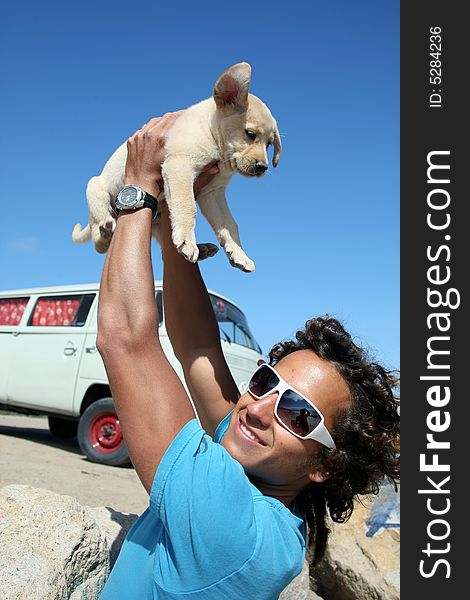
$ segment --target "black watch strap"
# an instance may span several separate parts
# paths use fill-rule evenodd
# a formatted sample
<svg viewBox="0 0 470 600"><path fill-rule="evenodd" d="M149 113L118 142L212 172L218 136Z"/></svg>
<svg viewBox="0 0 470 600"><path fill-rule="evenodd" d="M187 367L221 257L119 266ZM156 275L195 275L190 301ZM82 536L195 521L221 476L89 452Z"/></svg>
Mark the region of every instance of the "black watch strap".
<svg viewBox="0 0 470 600"><path fill-rule="evenodd" d="M148 207L152 210L153 218L154 219L156 218L158 209L158 202L156 198L150 194L144 191L145 195L143 205L143 207Z"/></svg>

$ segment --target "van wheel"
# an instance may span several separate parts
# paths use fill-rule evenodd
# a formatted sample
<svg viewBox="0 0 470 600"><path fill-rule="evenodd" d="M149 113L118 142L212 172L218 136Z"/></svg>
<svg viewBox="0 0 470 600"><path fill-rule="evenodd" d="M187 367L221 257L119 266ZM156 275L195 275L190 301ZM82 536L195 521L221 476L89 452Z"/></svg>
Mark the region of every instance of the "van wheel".
<svg viewBox="0 0 470 600"><path fill-rule="evenodd" d="M120 422L115 410L112 398L103 398L90 405L84 412L80 419L78 427L78 442L81 450L90 461L116 466L123 466L130 463L127 447L123 438Z"/></svg>
<svg viewBox="0 0 470 600"><path fill-rule="evenodd" d="M70 420L62 418L49 416L48 419L49 428L52 435L59 438L71 438L77 436L78 422L76 421Z"/></svg>

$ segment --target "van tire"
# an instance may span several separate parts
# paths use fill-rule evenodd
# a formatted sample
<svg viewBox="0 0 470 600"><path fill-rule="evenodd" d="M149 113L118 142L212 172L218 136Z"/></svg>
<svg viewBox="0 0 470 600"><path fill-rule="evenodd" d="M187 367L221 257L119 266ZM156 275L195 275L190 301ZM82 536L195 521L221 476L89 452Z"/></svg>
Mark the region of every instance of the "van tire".
<svg viewBox="0 0 470 600"><path fill-rule="evenodd" d="M124 441L120 424L112 398L103 398L94 402L85 410L80 419L78 427L78 442L81 450L90 461L115 466L124 466L130 463L127 446Z"/></svg>
<svg viewBox="0 0 470 600"><path fill-rule="evenodd" d="M54 437L65 439L74 437L77 435L78 423L77 421L62 418L58 417L49 416L48 419L49 428L51 433Z"/></svg>

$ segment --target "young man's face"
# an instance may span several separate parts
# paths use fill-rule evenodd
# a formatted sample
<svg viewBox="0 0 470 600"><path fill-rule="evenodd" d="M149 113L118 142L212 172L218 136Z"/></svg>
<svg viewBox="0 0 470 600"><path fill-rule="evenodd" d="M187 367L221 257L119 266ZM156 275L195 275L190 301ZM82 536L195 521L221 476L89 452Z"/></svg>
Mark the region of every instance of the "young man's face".
<svg viewBox="0 0 470 600"><path fill-rule="evenodd" d="M247 391L240 398L233 412L227 432L221 443L234 459L239 461L252 482L265 494L275 496L277 490L282 495L296 494L311 481L323 481L328 475L317 472L311 465L320 448L320 444L313 440L300 440L279 423L274 414L274 407L278 396L277 391L260 400L255 398ZM290 354L277 363L275 369L284 380L313 402L323 415L327 429L331 432L337 412L349 405L350 395L348 387L333 365L320 358L312 350L300 350Z"/></svg>

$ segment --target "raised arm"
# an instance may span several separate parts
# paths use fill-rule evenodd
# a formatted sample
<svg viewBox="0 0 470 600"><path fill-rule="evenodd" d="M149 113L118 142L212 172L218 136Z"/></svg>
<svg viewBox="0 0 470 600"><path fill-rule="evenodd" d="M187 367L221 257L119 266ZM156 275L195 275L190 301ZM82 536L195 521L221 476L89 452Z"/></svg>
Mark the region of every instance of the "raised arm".
<svg viewBox="0 0 470 600"><path fill-rule="evenodd" d="M231 411L238 399L239 392L225 360L221 347L219 330L209 296L198 266L187 261L176 251L171 239L168 210L162 202L163 255L164 263L164 281L163 290L166 328L176 356L182 365L186 382L203 428L212 436L219 422ZM196 184L201 186L205 183L203 173Z"/></svg>
<svg viewBox="0 0 470 600"><path fill-rule="evenodd" d="M100 289L97 346L104 362L112 393L132 462L146 490L150 491L156 470L164 453L182 427L195 416L194 411L181 381L166 358L158 337L158 313L155 300L154 281L151 258L151 241L152 213L150 208L142 208L134 212L124 213L119 216L103 270ZM153 120L129 140L125 183L137 185L157 197L161 188L159 174L165 135L175 118L169 116L159 120Z"/></svg>

